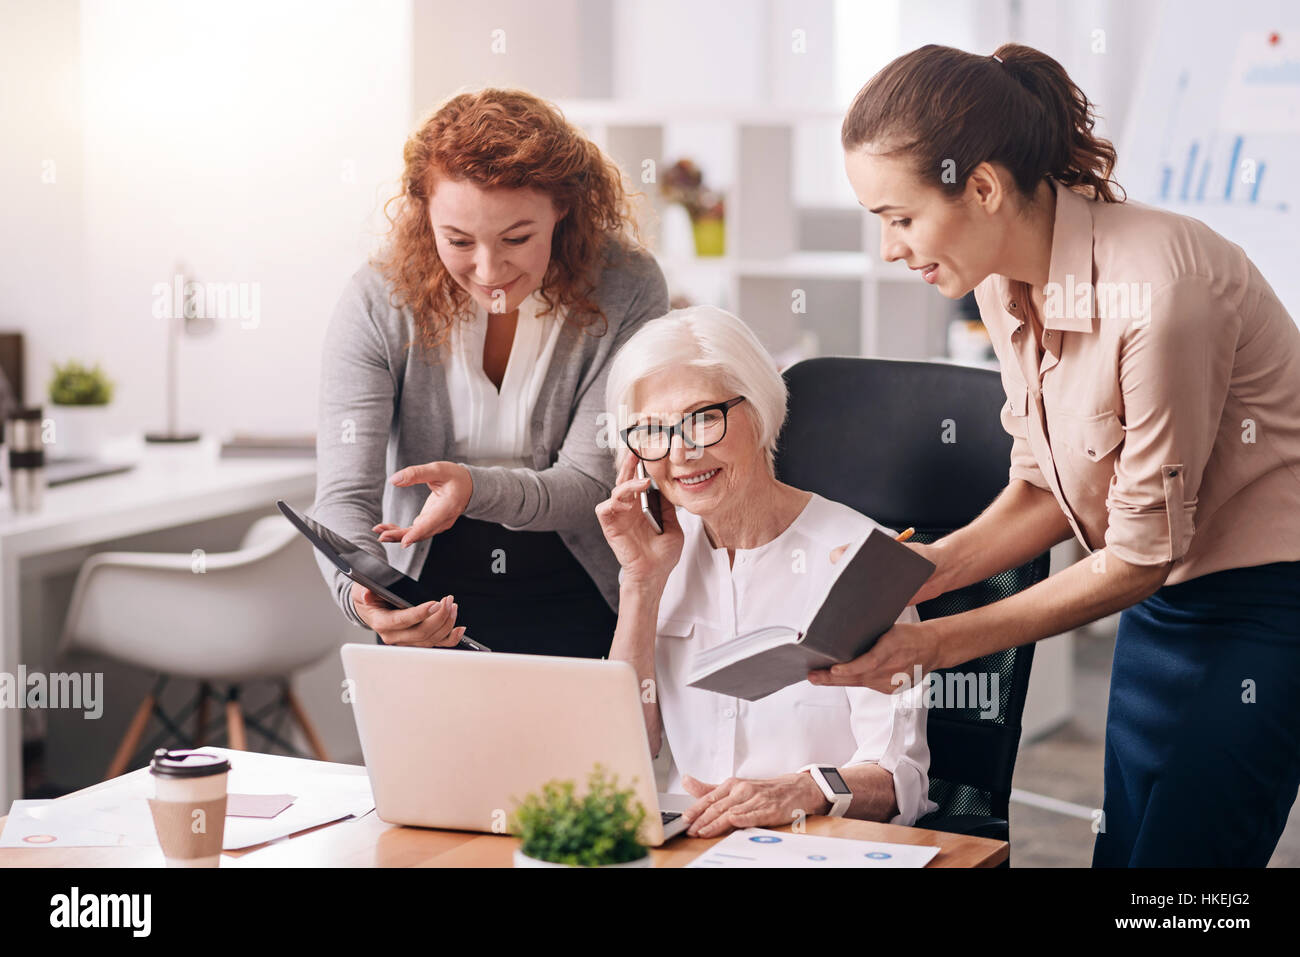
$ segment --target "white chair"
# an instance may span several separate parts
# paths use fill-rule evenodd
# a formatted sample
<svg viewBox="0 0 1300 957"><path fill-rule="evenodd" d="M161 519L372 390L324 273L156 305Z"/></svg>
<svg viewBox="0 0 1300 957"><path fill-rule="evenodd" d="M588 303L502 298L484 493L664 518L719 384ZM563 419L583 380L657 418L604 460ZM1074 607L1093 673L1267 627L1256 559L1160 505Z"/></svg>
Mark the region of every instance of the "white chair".
<svg viewBox="0 0 1300 957"><path fill-rule="evenodd" d="M60 653L92 652L160 675L154 689L142 701L108 768L107 779L125 772L153 716L170 732L195 747L204 743L208 703L215 683L228 685L225 706L229 747L246 751L246 717L239 706L240 685L256 680L278 680L282 696L271 706L283 720L286 710L298 722L317 758L328 761L323 744L290 687L290 676L340 648L341 616L322 579L310 544L279 514L259 518L243 537L239 551L211 554L104 552L90 556L79 570L59 647ZM159 695L168 678L197 679L200 691L185 711L173 720L159 707ZM262 724L262 714L247 717L247 724L274 743L291 751L296 750ZM196 733L187 736L180 726L197 710Z"/></svg>

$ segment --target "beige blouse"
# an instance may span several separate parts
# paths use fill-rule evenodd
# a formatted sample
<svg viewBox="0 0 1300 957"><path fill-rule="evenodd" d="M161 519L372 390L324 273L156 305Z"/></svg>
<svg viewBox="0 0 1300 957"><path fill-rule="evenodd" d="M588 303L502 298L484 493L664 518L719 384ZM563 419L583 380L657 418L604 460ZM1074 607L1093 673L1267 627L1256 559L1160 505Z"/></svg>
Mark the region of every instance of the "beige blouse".
<svg viewBox="0 0 1300 957"><path fill-rule="evenodd" d="M1242 249L1197 220L1135 202L1098 202L1054 182L1056 207L1048 283L1044 290L1041 343L1034 339L1029 284L992 274L974 290L984 322L990 332L1008 400L1001 421L1013 440L1010 475L1053 493L1080 542L1091 551L1104 547L1124 561L1143 566L1175 561L1168 584L1224 569L1300 559L1300 330Z"/></svg>

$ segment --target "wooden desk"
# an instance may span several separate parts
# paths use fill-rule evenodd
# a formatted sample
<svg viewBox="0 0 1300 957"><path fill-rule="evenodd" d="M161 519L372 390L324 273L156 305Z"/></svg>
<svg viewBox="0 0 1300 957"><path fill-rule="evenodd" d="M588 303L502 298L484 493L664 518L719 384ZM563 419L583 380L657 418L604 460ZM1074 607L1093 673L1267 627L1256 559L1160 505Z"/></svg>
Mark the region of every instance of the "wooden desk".
<svg viewBox="0 0 1300 957"><path fill-rule="evenodd" d="M362 818L323 825L286 838L238 851L222 853L222 868L263 867L510 867L518 839L507 836L386 825L373 811ZM895 843L936 845L942 848L929 867L992 867L1008 859L1007 842L878 823L816 816L806 820L807 833ZM0 867L162 867L162 853L157 847L89 847L85 848L0 848ZM653 852L655 867L682 867L722 838L694 839L679 836ZM329 766L340 773L365 773L363 768L346 765ZM305 768L323 763L290 758L275 758ZM117 778L78 792L112 787Z"/></svg>
<svg viewBox="0 0 1300 957"><path fill-rule="evenodd" d="M358 821L326 826L274 843L223 857L222 866L246 867L279 866L510 867L518 840L511 837L391 826L384 823L373 813ZM942 849L928 867L993 867L1007 859L1009 845L1005 842L871 822L817 817L807 819L806 833L895 843L937 845ZM682 867L723 838L695 839L682 836L653 851L654 867ZM9 866L8 849L0 849L0 866ZM789 831L789 826L774 830Z"/></svg>

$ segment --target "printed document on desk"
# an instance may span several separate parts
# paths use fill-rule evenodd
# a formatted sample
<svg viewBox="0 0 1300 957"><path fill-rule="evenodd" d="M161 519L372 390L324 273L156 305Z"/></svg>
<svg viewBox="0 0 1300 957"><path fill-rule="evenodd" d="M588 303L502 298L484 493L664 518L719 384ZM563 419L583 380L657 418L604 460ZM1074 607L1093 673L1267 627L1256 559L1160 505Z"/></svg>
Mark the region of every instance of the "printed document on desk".
<svg viewBox="0 0 1300 957"><path fill-rule="evenodd" d="M917 868L926 866L939 852L938 846L894 844L806 834L789 833L757 828L736 830L685 866L690 867L717 868Z"/></svg>

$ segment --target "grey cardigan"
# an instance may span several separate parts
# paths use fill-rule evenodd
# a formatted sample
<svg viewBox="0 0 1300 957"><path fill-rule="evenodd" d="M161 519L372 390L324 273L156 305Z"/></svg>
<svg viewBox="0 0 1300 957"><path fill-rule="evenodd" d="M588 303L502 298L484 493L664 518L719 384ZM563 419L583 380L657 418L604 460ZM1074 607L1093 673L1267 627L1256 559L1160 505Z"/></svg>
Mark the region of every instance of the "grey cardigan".
<svg viewBox="0 0 1300 957"><path fill-rule="evenodd" d="M398 543L379 543L371 528L383 520L408 527L429 497L427 485L397 488L387 480L396 470L410 465L453 460L454 435L444 369L445 347L435 361L419 343L411 311L391 306L391 286L377 269L367 264L354 274L329 321L323 347L317 442L317 485L312 517L413 578L418 578L431 543L427 539L403 550ZM531 417L532 468L469 466L474 488L464 515L519 530L555 531L593 579L612 609L617 610L619 565L602 534L594 510L608 495L614 480L613 454L603 422L605 385L610 358L640 326L668 311L666 282L653 256L641 250L624 250L611 240L604 249L603 267L593 295L605 314L607 327L598 322L584 330L566 322L560 334ZM357 626L367 628L350 601L351 581L318 552L317 563L343 613Z"/></svg>

